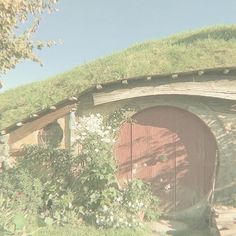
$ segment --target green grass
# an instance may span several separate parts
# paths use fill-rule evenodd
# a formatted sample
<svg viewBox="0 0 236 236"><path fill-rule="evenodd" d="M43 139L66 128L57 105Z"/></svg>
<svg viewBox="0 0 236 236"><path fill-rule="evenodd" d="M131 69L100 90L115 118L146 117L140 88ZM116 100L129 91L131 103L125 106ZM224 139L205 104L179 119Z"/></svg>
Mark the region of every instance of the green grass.
<svg viewBox="0 0 236 236"><path fill-rule="evenodd" d="M53 226L55 227L47 227L39 229L38 231L32 234L32 236L148 236L151 234L145 229L140 229L136 230L132 229L106 229L108 230L100 229L100 230L90 226L79 226L75 228L76 227L57 227Z"/></svg>
<svg viewBox="0 0 236 236"><path fill-rule="evenodd" d="M42 109L68 97L79 93L93 84L124 78L149 74L168 73L198 69L226 66L236 66L236 25L229 25L227 26L218 26L185 33L181 33L162 40L151 41L135 45L121 52L115 53L109 56L101 58L73 69L42 82L38 82L16 88L0 94L0 128L3 128L25 117L38 110Z"/></svg>

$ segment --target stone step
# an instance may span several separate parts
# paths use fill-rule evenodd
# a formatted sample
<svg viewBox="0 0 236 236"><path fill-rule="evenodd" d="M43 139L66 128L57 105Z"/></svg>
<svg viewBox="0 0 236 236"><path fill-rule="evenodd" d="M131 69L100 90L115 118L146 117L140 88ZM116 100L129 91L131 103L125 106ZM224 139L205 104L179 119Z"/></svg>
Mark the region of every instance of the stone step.
<svg viewBox="0 0 236 236"><path fill-rule="evenodd" d="M220 235L223 236L236 236L236 230L235 229L233 230L229 229L231 230L226 230L220 231Z"/></svg>
<svg viewBox="0 0 236 236"><path fill-rule="evenodd" d="M222 208L222 206L219 208L214 208L216 215L215 220L219 231L221 236L236 236L236 208L223 206Z"/></svg>

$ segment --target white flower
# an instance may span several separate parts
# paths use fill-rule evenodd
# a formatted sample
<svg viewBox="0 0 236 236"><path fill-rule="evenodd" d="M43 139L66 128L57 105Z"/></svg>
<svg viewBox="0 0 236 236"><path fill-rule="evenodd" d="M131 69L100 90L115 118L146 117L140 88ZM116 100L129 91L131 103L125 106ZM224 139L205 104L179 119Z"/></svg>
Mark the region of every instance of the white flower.
<svg viewBox="0 0 236 236"><path fill-rule="evenodd" d="M96 148L95 151L97 153L100 151Z"/></svg>
<svg viewBox="0 0 236 236"><path fill-rule="evenodd" d="M111 143L111 142L110 138L104 138L102 139L100 140L106 143Z"/></svg>

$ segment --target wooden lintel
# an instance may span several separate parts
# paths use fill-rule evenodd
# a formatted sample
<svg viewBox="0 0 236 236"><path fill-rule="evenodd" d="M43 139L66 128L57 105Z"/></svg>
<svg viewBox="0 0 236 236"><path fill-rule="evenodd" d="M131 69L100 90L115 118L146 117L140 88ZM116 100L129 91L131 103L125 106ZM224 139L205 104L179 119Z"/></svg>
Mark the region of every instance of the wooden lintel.
<svg viewBox="0 0 236 236"><path fill-rule="evenodd" d="M227 99L236 100L236 89L235 91L236 84L236 80L231 81L225 80L216 80L218 81L194 82L184 82L172 83L161 85L153 85L141 87L136 87L128 89L122 88L108 92L108 91L93 94L94 105L98 105L111 102L127 99L139 97L158 95L189 95L211 97Z"/></svg>

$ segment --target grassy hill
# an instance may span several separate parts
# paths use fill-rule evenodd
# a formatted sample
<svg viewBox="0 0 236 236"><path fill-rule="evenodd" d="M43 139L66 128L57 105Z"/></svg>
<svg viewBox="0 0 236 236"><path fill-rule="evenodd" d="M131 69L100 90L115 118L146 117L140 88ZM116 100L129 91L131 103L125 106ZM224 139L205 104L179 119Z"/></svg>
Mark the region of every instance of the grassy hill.
<svg viewBox="0 0 236 236"><path fill-rule="evenodd" d="M236 66L236 25L229 25L227 26L218 26L185 33L181 33L162 40L150 41L133 46L123 51L96 60L78 67L49 79L42 82L38 82L16 88L0 94L0 129L5 127L21 119L26 117L35 111L40 110L61 100L79 93L93 84L120 79L124 77L130 77L148 74L169 73L198 69L226 66Z"/></svg>

